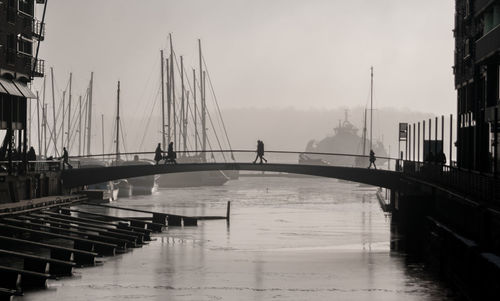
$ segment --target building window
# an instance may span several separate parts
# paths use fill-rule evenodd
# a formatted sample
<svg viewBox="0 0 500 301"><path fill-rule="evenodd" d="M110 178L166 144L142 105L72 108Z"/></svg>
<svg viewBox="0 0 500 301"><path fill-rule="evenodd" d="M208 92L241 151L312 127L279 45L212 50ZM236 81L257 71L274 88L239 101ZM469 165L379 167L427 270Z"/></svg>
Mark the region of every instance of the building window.
<svg viewBox="0 0 500 301"><path fill-rule="evenodd" d="M500 4L494 4L491 8L484 13L483 18L483 35L485 35L499 25L500 25Z"/></svg>
<svg viewBox="0 0 500 301"><path fill-rule="evenodd" d="M18 38L18 52L31 56L32 56L33 46L32 47L33 43L32 40L25 38L21 36L21 37Z"/></svg>
<svg viewBox="0 0 500 301"><path fill-rule="evenodd" d="M18 10L21 12L30 16L33 16L34 14L34 5L33 0L18 0Z"/></svg>
<svg viewBox="0 0 500 301"><path fill-rule="evenodd" d="M468 17L470 14L470 0L466 0L465 3L465 17Z"/></svg>

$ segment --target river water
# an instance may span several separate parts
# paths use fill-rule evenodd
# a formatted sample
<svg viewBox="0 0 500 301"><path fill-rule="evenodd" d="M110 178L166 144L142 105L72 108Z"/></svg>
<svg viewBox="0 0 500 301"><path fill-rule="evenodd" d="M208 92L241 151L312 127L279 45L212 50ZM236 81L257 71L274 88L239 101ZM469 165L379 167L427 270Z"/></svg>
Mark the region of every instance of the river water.
<svg viewBox="0 0 500 301"><path fill-rule="evenodd" d="M18 300L385 300L452 300L447 289L404 253L391 250L390 245L398 239L391 235L390 218L381 211L375 195L375 188L325 178L242 178L220 187L160 190L149 196L121 198L116 205L188 215L225 215L227 201L232 201L230 225L223 220L201 221L197 227L171 227L148 245L117 256L104 258L105 263L99 266L75 270L75 276L51 282L48 290L30 293ZM132 216L132 214L110 209L99 209L102 213Z"/></svg>

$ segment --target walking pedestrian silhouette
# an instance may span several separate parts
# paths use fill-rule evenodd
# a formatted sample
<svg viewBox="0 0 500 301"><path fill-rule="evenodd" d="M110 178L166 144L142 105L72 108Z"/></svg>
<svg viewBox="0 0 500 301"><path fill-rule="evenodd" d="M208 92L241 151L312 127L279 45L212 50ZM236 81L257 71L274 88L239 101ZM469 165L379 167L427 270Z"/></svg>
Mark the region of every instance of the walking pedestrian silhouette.
<svg viewBox="0 0 500 301"><path fill-rule="evenodd" d="M158 165L160 160L164 159L163 158L162 152L161 145L159 142L155 151L155 154L154 161L156 161L156 165Z"/></svg>
<svg viewBox="0 0 500 301"><path fill-rule="evenodd" d="M166 163L170 163L177 164L176 159L176 152L174 150L173 146L173 142L170 142L168 146L167 155L165 162Z"/></svg>
<svg viewBox="0 0 500 301"><path fill-rule="evenodd" d="M376 160L375 154L373 150L370 150L369 158L370 162L370 164L368 168L369 170L373 164L375 170L376 169L377 169L375 162Z"/></svg>
<svg viewBox="0 0 500 301"><path fill-rule="evenodd" d="M63 159L63 170L65 166L68 166L69 169L72 169L72 165L70 164L69 163L69 156L67 151L65 147L63 147L63 153L61 157L59 157L59 160Z"/></svg>
<svg viewBox="0 0 500 301"><path fill-rule="evenodd" d="M257 164L256 163L259 158L260 160L259 164L263 164L263 162L264 160L267 164L267 160L264 157L264 145L263 141L259 140L257 142L257 154L255 159L253 162L253 164Z"/></svg>

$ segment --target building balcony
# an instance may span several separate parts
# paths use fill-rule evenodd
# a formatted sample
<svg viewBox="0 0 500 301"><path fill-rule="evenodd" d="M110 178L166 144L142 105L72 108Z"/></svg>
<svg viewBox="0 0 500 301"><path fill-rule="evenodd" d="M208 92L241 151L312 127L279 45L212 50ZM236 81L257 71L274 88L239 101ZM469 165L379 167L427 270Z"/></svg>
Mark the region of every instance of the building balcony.
<svg viewBox="0 0 500 301"><path fill-rule="evenodd" d="M41 59L35 59L34 57L18 52L18 56L22 65L24 72L30 76L35 77L43 77L44 75L44 65L45 61Z"/></svg>
<svg viewBox="0 0 500 301"><path fill-rule="evenodd" d="M44 75L44 65L45 61L40 59L36 60L34 59L36 58L32 58L32 62L30 66L33 73L32 74L33 77L43 77Z"/></svg>
<svg viewBox="0 0 500 301"><path fill-rule="evenodd" d="M487 58L500 50L500 24L490 31L485 35L476 41L476 60L479 61L483 60Z"/></svg>
<svg viewBox="0 0 500 301"><path fill-rule="evenodd" d="M43 41L44 40L45 32L45 25L42 26L42 22L38 21L39 20L34 19L32 25L32 31L33 37L39 40L39 41Z"/></svg>

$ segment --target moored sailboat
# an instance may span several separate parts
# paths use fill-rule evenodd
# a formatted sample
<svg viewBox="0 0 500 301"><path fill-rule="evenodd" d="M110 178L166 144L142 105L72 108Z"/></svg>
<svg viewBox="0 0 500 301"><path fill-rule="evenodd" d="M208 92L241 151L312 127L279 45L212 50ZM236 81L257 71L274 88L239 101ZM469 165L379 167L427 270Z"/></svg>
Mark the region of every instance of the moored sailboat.
<svg viewBox="0 0 500 301"><path fill-rule="evenodd" d="M176 61L173 49L172 38L170 34L170 57L166 60L167 72L167 123L165 126L165 113L163 104L162 106L162 135L163 149L166 149L166 141L173 141L175 146L179 145L183 146L183 155L177 158L177 163L200 163L207 162L206 154L208 137L207 134L207 120L206 97L206 74L203 68L202 62L201 41L198 39L199 53L199 78L197 82L195 69L193 72L193 108L191 111L193 122L195 150L192 155L188 155L187 138L189 114L189 91L186 92L184 82L185 79L183 57L180 57L181 100L180 101L181 108L178 115L176 111L175 78L174 65ZM162 174L158 180L158 188L164 188L187 187L212 186L219 186L224 184L230 179L222 170L168 174ZM163 52L161 52L162 56L161 64L162 66L162 105L164 101L164 87L163 80L164 76L163 61ZM197 83L199 83L200 99L201 108L198 114L197 93ZM200 116L201 122L201 139L198 132L198 115ZM197 150L199 141L201 145L201 152Z"/></svg>

